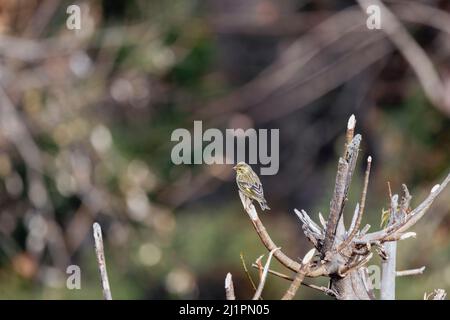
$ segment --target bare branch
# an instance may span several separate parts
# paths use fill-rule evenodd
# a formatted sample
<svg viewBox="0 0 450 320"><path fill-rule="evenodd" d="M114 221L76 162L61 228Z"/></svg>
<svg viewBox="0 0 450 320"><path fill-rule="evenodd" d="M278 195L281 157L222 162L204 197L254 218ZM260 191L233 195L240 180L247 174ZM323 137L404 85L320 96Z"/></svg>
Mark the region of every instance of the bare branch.
<svg viewBox="0 0 450 320"><path fill-rule="evenodd" d="M100 225L97 223L93 223L93 233L95 241L95 250L101 279L101 283L103 291L103 296L105 300L112 300L112 297L108 278L104 253L104 248L102 236L102 231Z"/></svg>
<svg viewBox="0 0 450 320"><path fill-rule="evenodd" d="M370 224L366 224L362 230L361 228L360 235L362 236L366 234L370 228L371 226Z"/></svg>
<svg viewBox="0 0 450 320"><path fill-rule="evenodd" d="M301 285L320 291L328 295L333 297L337 297L337 293L330 289L326 287L322 286L318 286L311 284L303 282L302 281ZM278 277L286 280L293 281L294 277L289 276L285 274L269 269L269 274L271 274ZM253 268L257 268L259 267L255 264L251 264Z"/></svg>
<svg viewBox="0 0 450 320"><path fill-rule="evenodd" d="M404 232L411 227L424 215L431 205L437 196L440 194L450 181L450 172L442 183L434 186L431 191L428 197L417 207L410 214L411 219L410 219L403 225L398 229L398 232Z"/></svg>
<svg viewBox="0 0 450 320"><path fill-rule="evenodd" d="M350 143L346 144L344 157L339 159L337 176L336 177L336 181L332 199L330 206L330 213L326 230L323 248L321 248L322 258L327 254L325 253L333 248L336 236L339 234L340 237L344 236L345 228L343 218L343 213L347 199L347 197L353 174L355 169L359 151L359 147L361 142L361 135L354 136ZM348 139L353 134L352 131L355 128L348 130L347 135ZM350 127L356 123L350 123Z"/></svg>
<svg viewBox="0 0 450 320"><path fill-rule="evenodd" d="M351 223L349 229L350 230L356 229L355 228L356 224L359 217L359 203L357 203L355 208Z"/></svg>
<svg viewBox="0 0 450 320"><path fill-rule="evenodd" d="M259 300L261 296L265 283L267 276L270 264L272 257L276 251L280 249L281 248L276 248L272 250L269 255L266 263L264 269L260 282L256 291L252 299L253 300Z"/></svg>
<svg viewBox="0 0 450 320"><path fill-rule="evenodd" d="M245 196L239 191L240 198L244 208L249 216L252 223L256 231L262 242L269 251L271 251L278 248L273 241L267 231L263 224L259 218L255 208L253 204L249 203ZM299 263L289 257L280 250L274 251L274 256L281 264L295 272L299 271L301 266ZM306 276L311 277L317 277L326 274L326 270L322 264L316 268L312 268L308 272Z"/></svg>
<svg viewBox="0 0 450 320"><path fill-rule="evenodd" d="M370 261L373 256L373 253L372 253L367 254L367 255L355 260L353 263L343 266L339 268L338 273L341 277L344 277L352 271L360 268L365 265L368 261Z"/></svg>
<svg viewBox="0 0 450 320"><path fill-rule="evenodd" d="M256 291L256 286L248 270L244 257L243 253L241 251L240 257L244 270L254 290Z"/></svg>
<svg viewBox="0 0 450 320"><path fill-rule="evenodd" d="M406 270L400 271L396 271L395 273L396 277L406 276L415 275L423 274L424 271L426 267L424 265L423 267L415 269Z"/></svg>
<svg viewBox="0 0 450 320"><path fill-rule="evenodd" d="M227 273L225 280L225 285L226 299L229 300L236 300L234 289L234 287L231 273Z"/></svg>
<svg viewBox="0 0 450 320"><path fill-rule="evenodd" d="M263 272L264 268L261 261L264 256L264 255L265 254L261 255L255 260L255 263L258 267L259 275L259 279L260 281L263 275Z"/></svg>
<svg viewBox="0 0 450 320"><path fill-rule="evenodd" d="M345 195L344 200L347 200L346 199L351 182L352 178L356 166L357 158L358 160L359 149L362 138L363 137L359 134L358 134L352 139L351 143L346 146L346 152L344 158L348 163L349 167L346 179L345 188ZM341 211L344 210L342 206Z"/></svg>
<svg viewBox="0 0 450 320"><path fill-rule="evenodd" d="M396 271L396 264L397 242L389 242L384 245L385 254L387 258L381 262L382 271L381 280L380 296L381 300L395 300ZM391 196L390 211L390 215L388 223L388 227L392 226L397 221L398 213L398 195L396 194Z"/></svg>
<svg viewBox="0 0 450 320"><path fill-rule="evenodd" d="M346 139L346 143L347 145L350 144L354 136L354 131L356 124L356 119L354 115L352 114L349 119L348 122L347 126Z"/></svg>
<svg viewBox="0 0 450 320"><path fill-rule="evenodd" d="M284 295L281 300L292 300L294 297L305 277L305 272L302 270L300 270L296 275L290 286Z"/></svg>
<svg viewBox="0 0 450 320"><path fill-rule="evenodd" d="M406 232L408 233L401 234L399 238L399 240L403 240L411 238L416 238L417 234L414 232Z"/></svg>
<svg viewBox="0 0 450 320"><path fill-rule="evenodd" d="M359 229L364 211L365 207L365 203L367 194L367 190L368 186L372 159L370 155L367 159L367 168L366 168L364 184L359 209L355 224L353 228L350 232L349 235L345 241L340 245L338 250L345 247L346 246L351 242L356 235Z"/></svg>
<svg viewBox="0 0 450 320"><path fill-rule="evenodd" d="M410 228L415 225L426 212L432 204L436 197L440 194L450 181L450 172L442 183L432 188L432 191L425 200L412 211L408 215L405 221L400 221L390 227L388 227L379 231L371 233L365 235L359 239L355 239L354 242L360 244L370 243L391 241L395 241L401 238L402 234L406 232Z"/></svg>
<svg viewBox="0 0 450 320"><path fill-rule="evenodd" d="M450 34L450 14L446 11L425 3L406 1L398 2L392 3L391 7L403 21L418 23L428 26L432 27L445 33Z"/></svg>
<svg viewBox="0 0 450 320"><path fill-rule="evenodd" d="M383 30L407 61L415 73L429 100L445 114L450 115L450 107L445 104L445 90L440 78L432 63L424 50L420 47L394 14L379 0L358 0L358 2L364 10L371 5L376 5L380 8L383 19Z"/></svg>
<svg viewBox="0 0 450 320"><path fill-rule="evenodd" d="M334 243L335 236L336 230L340 216L343 201L344 201L347 173L348 175L348 163L342 157L339 160L334 192L330 208L330 213L327 224L327 228L325 232L325 237L323 246L321 250L323 256L331 249Z"/></svg>
<svg viewBox="0 0 450 320"><path fill-rule="evenodd" d="M296 275L290 286L282 298L282 300L292 300L299 288L304 279L306 271L315 253L315 249L311 249L305 256L302 261L302 266L298 273Z"/></svg>
<svg viewBox="0 0 450 320"><path fill-rule="evenodd" d="M271 269L268 270L269 274L271 274L286 280L290 280L291 281L295 279L292 277L277 271L275 271ZM258 269L259 269L259 266L257 264L253 263L252 266L253 268Z"/></svg>
<svg viewBox="0 0 450 320"><path fill-rule="evenodd" d="M268 250L271 251L278 248L273 241L269 235L266 229L259 218L255 208L253 204L249 203L245 196L239 191L239 194L244 208L249 216L252 223L255 229L261 240ZM290 269L296 271L300 269L300 264L295 261L286 255L280 250L275 252L275 257L284 265Z"/></svg>
<svg viewBox="0 0 450 320"><path fill-rule="evenodd" d="M402 215L406 215L408 213L410 205L410 202L412 198L406 185L407 184L402 184L403 194L403 196L400 205L400 210L402 214Z"/></svg>
<svg viewBox="0 0 450 320"><path fill-rule="evenodd" d="M319 220L323 228L326 229L327 221L326 221L320 211L319 213Z"/></svg>

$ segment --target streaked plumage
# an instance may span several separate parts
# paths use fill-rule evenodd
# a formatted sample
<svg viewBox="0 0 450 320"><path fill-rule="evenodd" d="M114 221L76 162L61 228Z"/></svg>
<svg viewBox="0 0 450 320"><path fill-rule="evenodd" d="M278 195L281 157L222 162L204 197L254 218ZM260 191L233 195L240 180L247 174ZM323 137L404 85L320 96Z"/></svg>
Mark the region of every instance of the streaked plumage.
<svg viewBox="0 0 450 320"><path fill-rule="evenodd" d="M259 204L262 210L270 210L265 199L262 185L259 178L249 165L244 162L240 162L233 168L236 172L236 182L240 191L248 198L252 200L256 200Z"/></svg>

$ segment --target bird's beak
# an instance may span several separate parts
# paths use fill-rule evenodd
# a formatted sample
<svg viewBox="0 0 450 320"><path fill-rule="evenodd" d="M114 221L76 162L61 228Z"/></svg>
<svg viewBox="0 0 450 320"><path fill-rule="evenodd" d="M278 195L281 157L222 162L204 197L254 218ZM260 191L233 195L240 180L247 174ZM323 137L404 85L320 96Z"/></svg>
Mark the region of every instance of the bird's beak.
<svg viewBox="0 0 450 320"><path fill-rule="evenodd" d="M233 168L231 169L236 170L237 168L237 166L233 166Z"/></svg>

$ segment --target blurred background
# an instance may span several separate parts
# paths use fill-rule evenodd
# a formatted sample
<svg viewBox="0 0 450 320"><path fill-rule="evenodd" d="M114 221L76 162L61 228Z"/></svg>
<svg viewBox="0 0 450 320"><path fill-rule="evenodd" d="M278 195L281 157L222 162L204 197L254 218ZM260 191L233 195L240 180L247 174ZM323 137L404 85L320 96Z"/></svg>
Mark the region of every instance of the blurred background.
<svg viewBox="0 0 450 320"><path fill-rule="evenodd" d="M342 152L347 119L353 112L357 119L356 131L364 136L359 164L350 193L349 209L359 200L364 160L369 154L374 158L365 219L377 231L383 208L388 208L388 180L396 194L406 182L412 194L414 208L450 170L450 1L385 1L433 64L442 82L442 104L430 99L410 64L382 31L366 28L367 16L355 1L309 0L189 0L73 1L1 0L0 5L0 299L102 299L102 294L93 243L92 223L97 220L103 227L107 266L114 299L223 299L225 273L232 272L238 298L251 298L253 290L241 263L241 252L255 282L259 275L249 265L265 251L241 206L230 165L174 165L170 160L172 131L177 128L193 129L193 120L203 120L203 127L280 129L280 169L277 175L261 177L271 211L261 217L274 241L292 257L302 257L311 248L292 209L304 209L318 222L318 211L327 217L338 158ZM419 299L436 288L450 289L450 188L446 190L414 229L419 238L399 243L398 270L427 266L424 275L398 278L397 286L398 299ZM279 299L290 283L270 275L263 294L264 299ZM66 289L66 267L72 264L81 266L81 290ZM66 8L73 3L81 7L81 30L68 30ZM314 289L302 287L297 298L330 299ZM311 279L310 284L327 285L327 279ZM289 273L273 261L272 268ZM370 264L380 264L375 257Z"/></svg>

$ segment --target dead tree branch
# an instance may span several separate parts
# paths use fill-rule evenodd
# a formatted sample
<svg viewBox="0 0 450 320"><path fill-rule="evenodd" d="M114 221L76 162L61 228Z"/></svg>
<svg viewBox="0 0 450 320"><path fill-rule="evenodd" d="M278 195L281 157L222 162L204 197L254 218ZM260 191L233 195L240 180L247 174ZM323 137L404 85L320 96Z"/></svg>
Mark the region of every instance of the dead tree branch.
<svg viewBox="0 0 450 320"><path fill-rule="evenodd" d="M409 276L414 275L418 275L423 274L423 273L426 268L424 265L423 267L415 269L412 269L400 271L396 271L395 273L396 277Z"/></svg>
<svg viewBox="0 0 450 320"><path fill-rule="evenodd" d="M381 263L381 281L380 296L381 300L395 300L396 264L397 242L389 242L384 245L384 247L386 258ZM390 215L388 223L388 227L392 226L396 222L398 218L398 195L394 194L391 198L390 209Z"/></svg>
<svg viewBox="0 0 450 320"><path fill-rule="evenodd" d="M105 300L112 300L112 297L108 277L107 273L105 257L104 253L104 249L101 226L97 223L93 223L93 232L95 243L95 250L98 264L103 292L103 296Z"/></svg>
<svg viewBox="0 0 450 320"><path fill-rule="evenodd" d="M324 244L321 251L323 257L329 251L330 251L334 243L338 222L340 218L341 210L343 202L345 198L345 185L346 179L348 172L348 164L342 157L339 160L334 192L333 193L333 198L331 202L330 214L328 220L327 224L327 228L325 232L325 237Z"/></svg>
<svg viewBox="0 0 450 320"><path fill-rule="evenodd" d="M252 286L252 287L256 292L256 286L248 270L244 257L243 252L242 254L241 252L240 257L244 270L249 281Z"/></svg>
<svg viewBox="0 0 450 320"><path fill-rule="evenodd" d="M333 297L337 297L336 293L332 290L326 287L313 285L314 284L307 283L303 281L301 284L302 285L307 287L313 289L320 291L328 295ZM294 281L294 277L289 276L285 274L269 269L269 274L270 274L289 281ZM257 265L252 263L252 267L257 269L260 267Z"/></svg>
<svg viewBox="0 0 450 320"><path fill-rule="evenodd" d="M234 289L234 286L231 273L228 273L225 279L225 285L226 299L229 300L236 300Z"/></svg>
<svg viewBox="0 0 450 320"><path fill-rule="evenodd" d="M340 245L338 250L339 250L348 245L353 239L356 235L359 229L364 211L365 207L365 203L367 194L367 190L368 186L372 159L370 155L367 159L367 166L365 174L365 178L364 182L363 191L361 197L360 206L358 203L357 208L357 214L355 219L354 217L354 224L352 220L352 226L350 233L345 241Z"/></svg>
<svg viewBox="0 0 450 320"><path fill-rule="evenodd" d="M256 291L252 299L253 300L259 300L261 296L266 280L268 273L269 268L272 257L276 251L280 249L281 248L275 248L270 252L266 263L261 277L260 282Z"/></svg>
<svg viewBox="0 0 450 320"><path fill-rule="evenodd" d="M273 241L267 231L260 219L255 208L251 202L239 191L240 198L244 208L249 216L252 223L262 242L269 251L273 251L273 250L278 248ZM286 267L291 270L295 272L299 271L301 267L300 263L296 262L296 261L289 257L280 250L276 250L273 255L276 259ZM311 277L317 277L325 274L326 272L325 268L321 265L311 269L306 276Z"/></svg>
<svg viewBox="0 0 450 320"><path fill-rule="evenodd" d="M395 241L403 238L407 235L406 231L413 226L420 220L430 207L433 202L439 194L440 194L450 181L450 175L449 173L442 183L434 186L431 190L427 198L413 210L403 219L391 226L383 229L379 231L367 234L359 238L355 239L355 243L364 245L368 243L373 244L378 242L381 243L388 241Z"/></svg>
<svg viewBox="0 0 450 320"><path fill-rule="evenodd" d="M290 286L282 298L282 300L292 300L294 297L304 279L306 273L308 268L309 268L311 260L312 260L316 250L315 249L311 249L305 256L302 261L302 264L301 269L297 273L295 277Z"/></svg>
<svg viewBox="0 0 450 320"><path fill-rule="evenodd" d="M416 42L399 20L380 0L358 0L358 2L364 10L371 5L375 5L379 7L383 22L382 29L408 62L415 73L429 100L446 115L450 115L450 106L446 105L445 92L445 88L438 74L426 53Z"/></svg>

